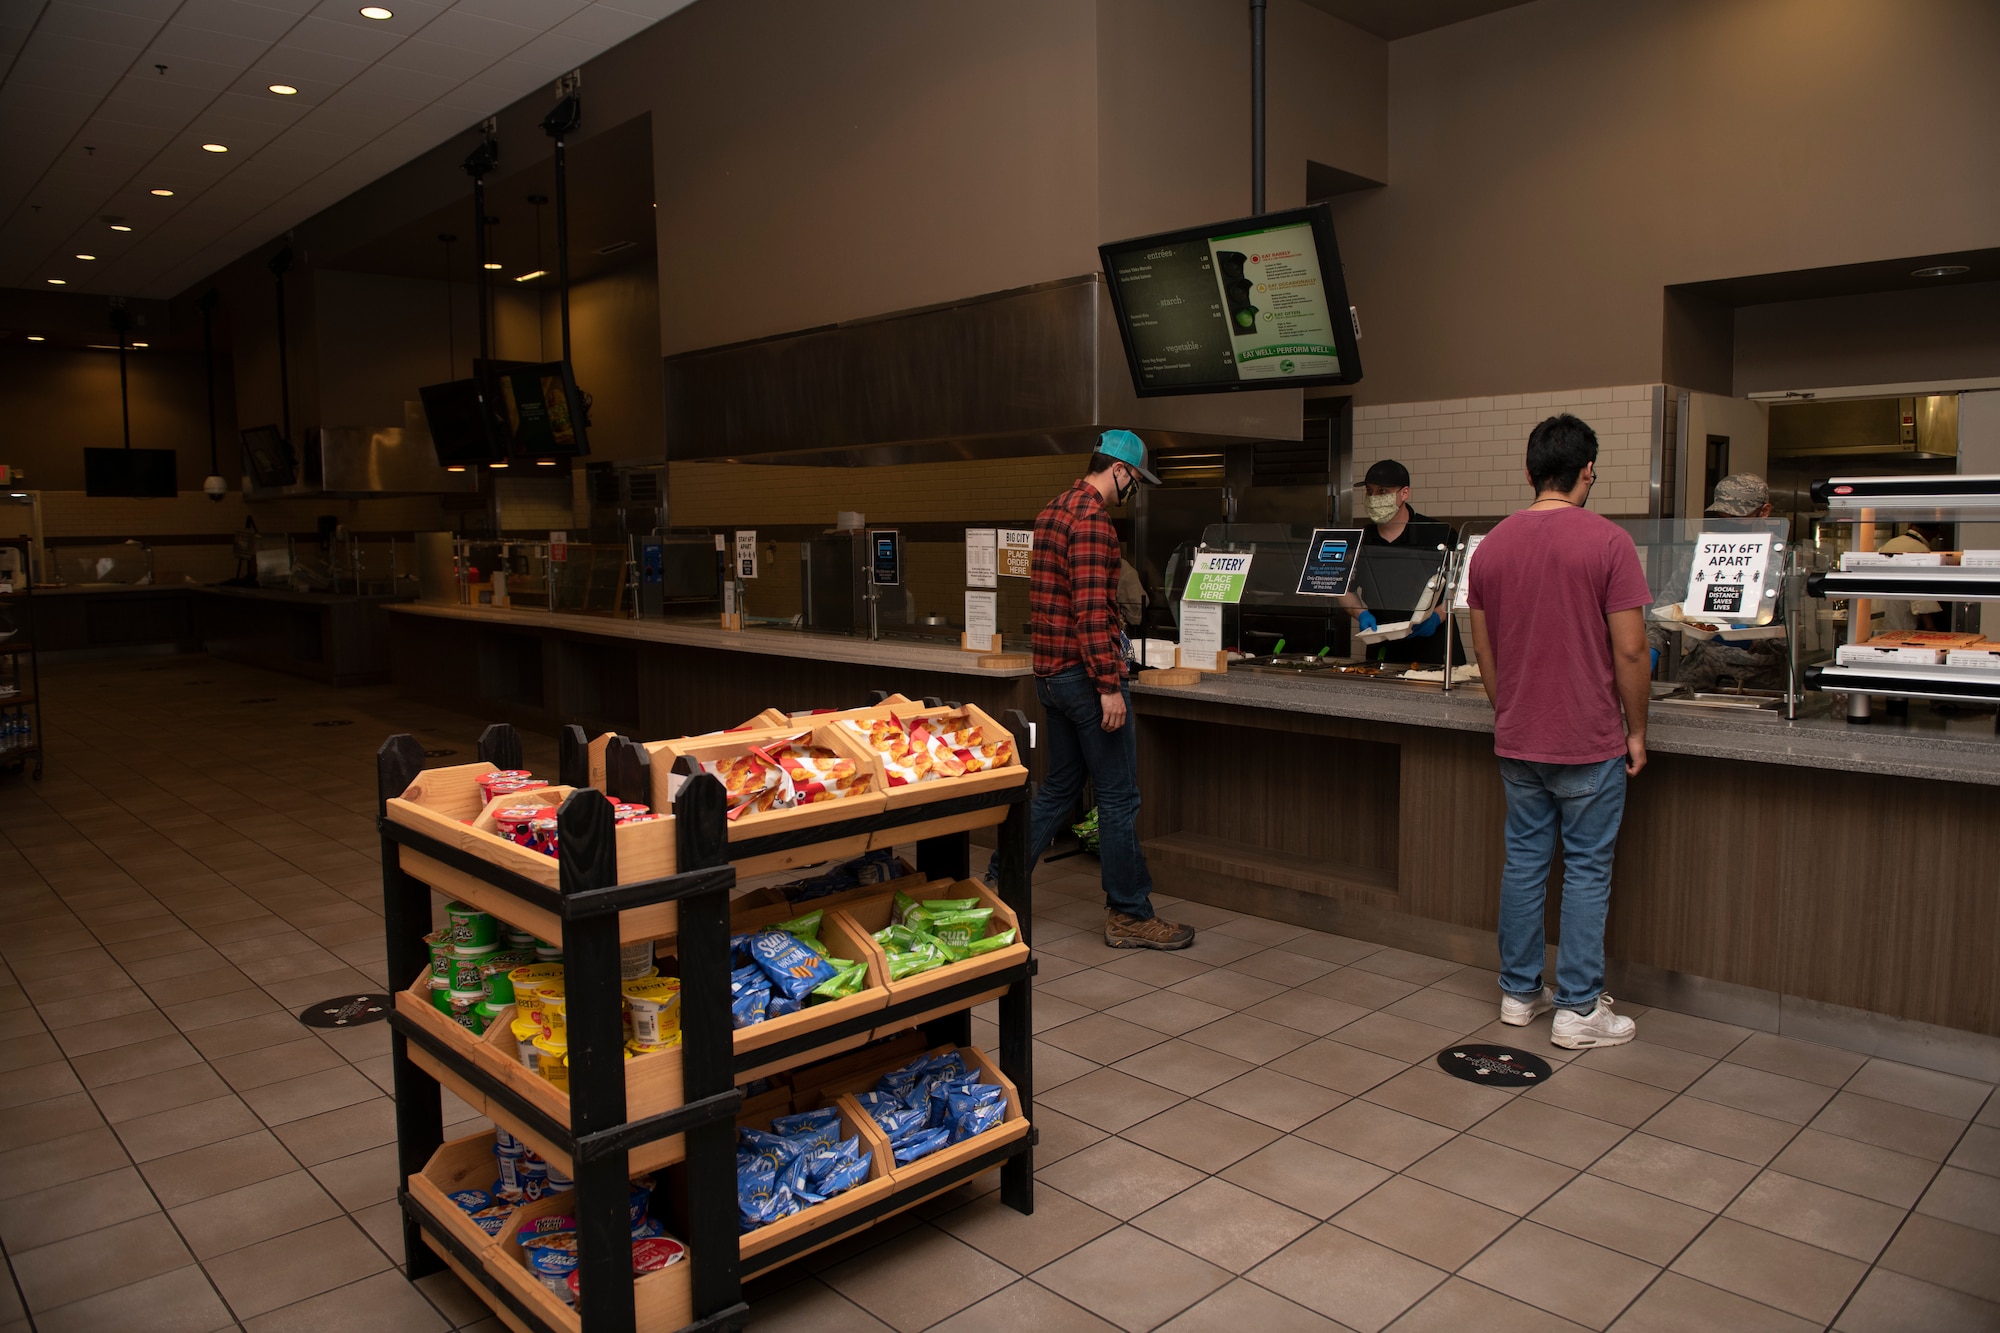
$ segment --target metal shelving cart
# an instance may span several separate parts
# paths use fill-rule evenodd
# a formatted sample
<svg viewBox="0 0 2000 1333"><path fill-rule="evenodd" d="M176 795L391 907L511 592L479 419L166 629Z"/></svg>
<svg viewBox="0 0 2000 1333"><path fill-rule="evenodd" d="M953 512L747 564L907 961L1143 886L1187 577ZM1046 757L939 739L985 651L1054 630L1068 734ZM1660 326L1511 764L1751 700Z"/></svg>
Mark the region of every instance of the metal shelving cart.
<svg viewBox="0 0 2000 1333"><path fill-rule="evenodd" d="M16 552L11 571L0 573L13 586L0 593L0 651L0 765L21 772L32 761L32 777L39 781L43 774L43 723L40 702L38 659L32 602L32 575L29 568L27 539L0 539L0 548Z"/></svg>
<svg viewBox="0 0 2000 1333"><path fill-rule="evenodd" d="M843 848L915 840L918 871L932 878L968 879L971 828L998 826L1000 898L1018 917L1024 946L1030 913L1028 781L732 841L722 784L708 775L686 779L673 800L674 873L621 879L611 799L650 800L653 790L648 751L620 737L593 748L574 725L561 734L560 784L574 788L558 807L559 860L555 887L483 858L442 829L431 833L398 821L392 806L424 771L422 747L409 735L392 736L377 754L389 983L398 1000L391 1022L406 1260L412 1278L448 1266L512 1328L531 1333L633 1333L640 1329L741 1329L748 1317L740 1283L998 1166L1004 1202L1025 1214L1033 1208L1031 953L995 970L744 1050L730 1020L730 899L739 864L832 859ZM921 1030L926 1043L971 1047L971 1008L999 995L999 1071L1019 1105L988 1147L975 1137L952 1147L950 1162L817 1222L808 1220L741 1253L738 1223L735 1132L746 1075L798 1068L905 1027ZM558 923L565 957L571 1065L566 1121L502 1065L480 1059L409 997L428 967L432 885L410 872L411 863L461 900L475 893L492 915ZM554 1304L512 1273L497 1248L471 1245L437 1192L420 1188L425 1171L446 1155L439 1088L448 1087L498 1124L570 1166L578 1234L580 1310ZM654 932L669 906L683 992L679 1084L670 1107L639 1091L624 1055L619 960L621 936ZM631 1265L630 1177L664 1161L679 1163L669 1226L689 1247L672 1299L640 1298ZM520 767L520 737L502 724L481 737L480 760L501 768ZM594 748L601 757L603 789L588 786Z"/></svg>

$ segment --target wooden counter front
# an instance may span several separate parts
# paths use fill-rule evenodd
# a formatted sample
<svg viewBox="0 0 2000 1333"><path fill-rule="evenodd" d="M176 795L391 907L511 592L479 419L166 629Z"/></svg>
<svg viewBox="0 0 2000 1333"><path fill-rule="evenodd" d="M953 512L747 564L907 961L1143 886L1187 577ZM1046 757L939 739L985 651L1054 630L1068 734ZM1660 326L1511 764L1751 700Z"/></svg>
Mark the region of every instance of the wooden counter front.
<svg viewBox="0 0 2000 1333"><path fill-rule="evenodd" d="M1631 786L1617 853L1607 945L1613 994L1753 1027L1810 1035L1871 1014L2000 1037L2000 798L1989 785L1655 751ZM1384 722L1141 692L1137 697L1142 801L1140 833L1157 887L1173 895L1493 969L1505 807L1490 731ZM1549 895L1550 944L1557 940L1560 858Z"/></svg>

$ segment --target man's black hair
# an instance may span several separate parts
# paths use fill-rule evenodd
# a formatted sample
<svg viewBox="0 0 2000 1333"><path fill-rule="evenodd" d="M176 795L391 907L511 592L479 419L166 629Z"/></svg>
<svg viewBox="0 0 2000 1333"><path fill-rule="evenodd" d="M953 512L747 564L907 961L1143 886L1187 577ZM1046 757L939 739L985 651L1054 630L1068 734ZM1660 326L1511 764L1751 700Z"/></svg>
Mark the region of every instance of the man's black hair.
<svg viewBox="0 0 2000 1333"><path fill-rule="evenodd" d="M1538 495L1550 492L1568 492L1576 487L1583 468L1597 459L1599 446L1597 436L1590 426L1572 414L1565 413L1542 420L1530 434L1526 452L1526 467Z"/></svg>
<svg viewBox="0 0 2000 1333"><path fill-rule="evenodd" d="M1381 459L1371 465L1364 477L1364 486L1376 486L1390 488L1403 488L1411 485L1411 477L1407 468L1398 461L1391 459Z"/></svg>
<svg viewBox="0 0 2000 1333"><path fill-rule="evenodd" d="M1088 463L1086 475L1096 475L1125 460L1113 457L1100 452L1093 452Z"/></svg>

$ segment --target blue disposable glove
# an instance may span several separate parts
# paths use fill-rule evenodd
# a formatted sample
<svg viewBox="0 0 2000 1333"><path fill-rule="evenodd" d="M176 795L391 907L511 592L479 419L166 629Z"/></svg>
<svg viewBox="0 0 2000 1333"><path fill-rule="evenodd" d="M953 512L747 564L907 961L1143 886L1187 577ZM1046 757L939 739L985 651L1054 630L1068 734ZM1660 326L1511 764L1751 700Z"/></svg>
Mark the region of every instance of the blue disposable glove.
<svg viewBox="0 0 2000 1333"><path fill-rule="evenodd" d="M1650 655L1650 670L1657 671L1660 659L1660 653L1657 648L1649 649Z"/></svg>
<svg viewBox="0 0 2000 1333"><path fill-rule="evenodd" d="M1364 610L1360 612L1355 622L1358 629L1365 631L1374 631L1378 626L1378 622L1372 612Z"/></svg>
<svg viewBox="0 0 2000 1333"><path fill-rule="evenodd" d="M1441 616L1434 611L1421 622L1412 628L1411 633L1413 637L1422 638L1428 638L1436 633L1442 622Z"/></svg>

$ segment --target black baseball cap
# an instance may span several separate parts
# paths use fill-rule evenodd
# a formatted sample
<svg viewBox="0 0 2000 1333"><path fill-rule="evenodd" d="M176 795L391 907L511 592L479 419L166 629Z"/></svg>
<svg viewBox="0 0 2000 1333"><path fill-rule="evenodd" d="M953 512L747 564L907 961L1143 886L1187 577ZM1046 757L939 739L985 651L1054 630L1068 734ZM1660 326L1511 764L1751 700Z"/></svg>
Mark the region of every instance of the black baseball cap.
<svg viewBox="0 0 2000 1333"><path fill-rule="evenodd" d="M1401 488L1411 485L1411 477L1407 468L1399 462L1391 459L1381 459L1371 465L1364 477L1364 486L1376 486L1390 488Z"/></svg>

